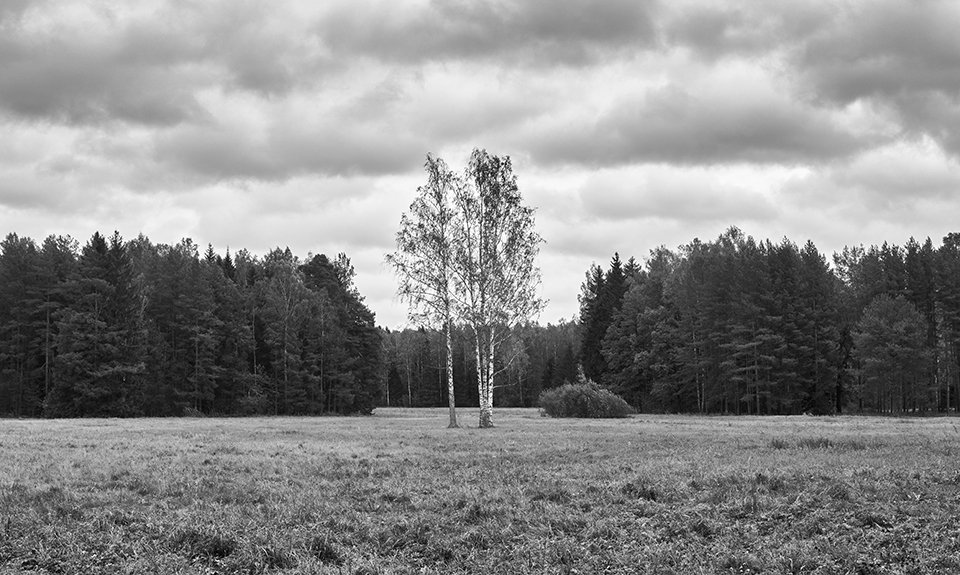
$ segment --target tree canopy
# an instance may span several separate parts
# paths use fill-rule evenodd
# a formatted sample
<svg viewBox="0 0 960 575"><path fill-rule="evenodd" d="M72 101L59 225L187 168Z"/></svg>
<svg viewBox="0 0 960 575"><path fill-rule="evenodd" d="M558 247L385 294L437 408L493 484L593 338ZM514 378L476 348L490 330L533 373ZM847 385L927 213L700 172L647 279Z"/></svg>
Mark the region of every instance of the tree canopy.
<svg viewBox="0 0 960 575"><path fill-rule="evenodd" d="M607 271L592 265L581 289L580 362L605 384L640 410L718 413L834 413L846 410L892 412L956 409L957 404L958 360L960 260L956 234L948 235L938 250L928 238L922 245L912 239L903 247L893 245L848 247L834 255L832 267L811 241L799 246L788 240L759 242L733 227L712 242L693 241L674 252L661 247L651 252L644 268L625 273L616 253ZM626 277L624 294L617 300L615 285L622 272Z"/></svg>
<svg viewBox="0 0 960 575"><path fill-rule="evenodd" d="M369 413L379 401L383 367L381 338L373 316L353 284L353 269L343 253L333 260L319 254L302 261L286 249L276 249L260 259L245 251L221 256L208 247L204 253L188 238L175 245L154 244L142 236L126 242L116 232L108 238L96 232L82 247L71 238L51 236L40 245L11 233L0 245L0 414L23 416L111 416L205 414L240 414Z"/></svg>

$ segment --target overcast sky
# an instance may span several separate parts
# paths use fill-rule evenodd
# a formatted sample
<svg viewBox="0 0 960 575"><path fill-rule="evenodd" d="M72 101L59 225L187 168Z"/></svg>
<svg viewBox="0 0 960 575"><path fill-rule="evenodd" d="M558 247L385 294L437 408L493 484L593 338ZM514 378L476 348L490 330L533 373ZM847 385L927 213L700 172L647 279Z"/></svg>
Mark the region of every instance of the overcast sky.
<svg viewBox="0 0 960 575"><path fill-rule="evenodd" d="M512 157L522 194L537 210L545 297L551 300L541 322L573 317L584 272L592 262L606 265L614 251L643 260L652 248L714 238L733 224L754 237L814 242L828 255L846 244L906 241L960 230L960 4L946 1L756 2L596 0L271 2L234 0L81 1L1 0L0 5L0 230L41 239L50 233L69 234L84 243L96 230L172 244L187 236L199 244L263 254L274 246L290 246L297 254L346 252L357 268L357 283L381 325L403 327L406 310L394 299L395 280L383 263L401 216L422 182L424 154L432 152L459 169L474 146Z"/></svg>

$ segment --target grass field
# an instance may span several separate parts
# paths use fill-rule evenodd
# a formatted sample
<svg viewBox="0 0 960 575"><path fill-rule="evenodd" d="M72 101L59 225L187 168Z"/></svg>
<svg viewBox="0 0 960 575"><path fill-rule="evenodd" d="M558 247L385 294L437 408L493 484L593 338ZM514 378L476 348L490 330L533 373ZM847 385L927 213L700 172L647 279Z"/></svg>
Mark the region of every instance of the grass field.
<svg viewBox="0 0 960 575"><path fill-rule="evenodd" d="M643 416L611 421L551 420L532 410L498 410L495 430L446 430L443 410L379 409L369 418L154 419L142 420L0 420L0 573L856 573L960 574L960 420L946 419ZM460 410L462 420L476 426L476 411Z"/></svg>

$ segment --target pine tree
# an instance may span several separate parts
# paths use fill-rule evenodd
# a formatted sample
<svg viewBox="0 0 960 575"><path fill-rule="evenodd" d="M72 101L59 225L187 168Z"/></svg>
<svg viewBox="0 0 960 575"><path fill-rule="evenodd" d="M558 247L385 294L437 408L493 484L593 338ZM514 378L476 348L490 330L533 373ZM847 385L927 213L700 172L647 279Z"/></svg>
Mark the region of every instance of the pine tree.
<svg viewBox="0 0 960 575"><path fill-rule="evenodd" d="M109 241L96 232L83 249L79 261L79 279L74 285L75 302L60 324L57 346L59 351L56 360L58 379L52 390L47 410L50 415L63 416L91 415L112 416L127 416L141 413L143 406L142 376L145 367L140 354L142 341L137 304L138 296L133 283L128 255L120 235L115 233Z"/></svg>
<svg viewBox="0 0 960 575"><path fill-rule="evenodd" d="M318 299L326 312L314 316L323 332L320 340L309 340L305 343L321 355L323 372L319 376L323 386L325 410L341 413L371 413L381 395L383 382L381 365L383 345L375 321L375 316L364 303L354 284L355 271L349 259L341 252L333 262L322 254L313 256L301 267L306 287L313 292L325 295L330 304Z"/></svg>
<svg viewBox="0 0 960 575"><path fill-rule="evenodd" d="M884 294L879 296L867 307L854 335L857 353L861 360L864 385L859 391L859 399L867 409L885 413L906 411L913 407L911 399L912 389L923 376L929 356L925 344L927 327L923 318L915 306L901 296L894 299ZM930 400L922 393L921 403Z"/></svg>
<svg viewBox="0 0 960 575"><path fill-rule="evenodd" d="M937 253L936 278L936 315L938 339L937 349L937 371L942 390L943 402L947 410L957 409L960 404L960 233L950 233L945 237Z"/></svg>
<svg viewBox="0 0 960 575"><path fill-rule="evenodd" d="M57 377L55 366L58 349L56 343L59 337L59 324L73 303L70 296L70 286L76 283L78 271L77 255L78 245L76 241L68 236L50 236L45 239L41 249L40 280L42 298L41 309L43 326L39 336L41 340L39 343L43 351L43 390L41 396L46 403Z"/></svg>
<svg viewBox="0 0 960 575"><path fill-rule="evenodd" d="M243 295L239 287L227 274L230 266L204 264L201 268L200 275L206 292L212 295L212 316L207 316L205 325L208 330L209 344L214 357L211 372L213 379L213 396L209 411L234 414L240 410L240 403L245 391L243 383L248 374L246 354L251 345L252 334L246 319ZM230 261L229 251L224 259L225 263Z"/></svg>
<svg viewBox="0 0 960 575"><path fill-rule="evenodd" d="M0 414L7 413L18 416L37 415L43 398L41 333L43 329L43 303L40 253L32 239L10 234L0 244Z"/></svg>
<svg viewBox="0 0 960 575"><path fill-rule="evenodd" d="M799 410L819 414L836 413L838 402L837 378L839 367L838 353L841 348L838 312L838 282L823 257L812 242L808 240L800 254L801 259L799 305L803 312L802 318L798 326L798 334L802 339L798 370L804 387Z"/></svg>
<svg viewBox="0 0 960 575"><path fill-rule="evenodd" d="M604 315L602 295L604 292L605 274L600 266L593 264L587 272L585 280L581 287L581 292L579 297L580 309L579 321L581 330L580 363L583 369L585 376L591 379L598 379L603 371L602 341L608 326L604 320Z"/></svg>
<svg viewBox="0 0 960 575"><path fill-rule="evenodd" d="M266 274L261 287L263 302L262 312L266 327L266 339L273 352L273 410L275 414L290 413L291 394L300 396L302 374L300 361L302 341L299 336L301 326L308 304L308 293L298 261L289 249L283 250L277 248L269 253L265 259Z"/></svg>

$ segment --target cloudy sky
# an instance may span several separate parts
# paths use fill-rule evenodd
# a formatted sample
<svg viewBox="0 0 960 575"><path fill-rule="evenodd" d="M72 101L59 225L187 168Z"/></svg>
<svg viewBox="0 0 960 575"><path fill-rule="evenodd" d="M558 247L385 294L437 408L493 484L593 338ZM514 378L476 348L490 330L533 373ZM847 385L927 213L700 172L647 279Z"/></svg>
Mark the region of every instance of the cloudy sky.
<svg viewBox="0 0 960 575"><path fill-rule="evenodd" d="M960 10L954 1L761 2L582 0L264 2L239 0L1 0L0 5L0 230L41 239L51 233L72 235L84 243L96 229L171 244L186 236L220 250L246 248L259 255L276 246L290 246L297 254L347 252L358 270L358 286L383 326L403 326L406 312L394 298L395 282L383 263L402 213L423 181L422 163L429 151L461 167L473 146L512 157L523 195L537 211L545 296L551 300L542 322L572 317L584 272L593 261L605 265L614 251L643 258L652 248L714 238L732 224L759 238L812 240L827 254L851 243L904 242L909 236L939 238L960 228Z"/></svg>

